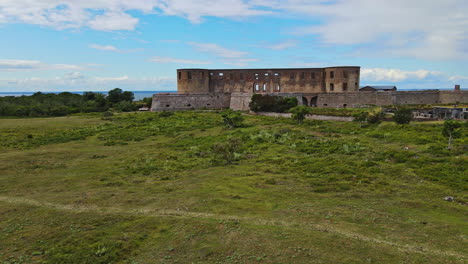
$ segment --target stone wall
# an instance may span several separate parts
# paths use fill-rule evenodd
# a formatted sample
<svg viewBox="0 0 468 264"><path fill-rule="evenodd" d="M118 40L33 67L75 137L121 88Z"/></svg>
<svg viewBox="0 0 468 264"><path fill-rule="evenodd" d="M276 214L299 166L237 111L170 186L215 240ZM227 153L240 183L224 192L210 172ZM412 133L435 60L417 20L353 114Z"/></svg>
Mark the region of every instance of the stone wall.
<svg viewBox="0 0 468 264"><path fill-rule="evenodd" d="M341 108L350 107L356 107L364 105L379 105L377 106L392 105L425 104L445 104L468 103L468 91L445 91L429 90L427 91L412 91L374 92L357 92L335 93L320 93L316 94L304 93L275 93L271 94L287 97L297 97L299 104L312 106ZM230 108L234 110L249 110L249 104L251 100L252 93L226 93L208 94L155 94L153 97L152 111L177 110L202 109L215 109Z"/></svg>
<svg viewBox="0 0 468 264"><path fill-rule="evenodd" d="M231 95L229 94L154 94L153 99L151 111L169 111L180 110L203 109L221 109L230 107L230 103Z"/></svg>
<svg viewBox="0 0 468 264"><path fill-rule="evenodd" d="M403 105L426 104L437 104L464 103L468 103L468 91L448 91L428 90L426 91L414 91L370 92L331 93L318 95L317 106L320 107L353 107L361 105L376 105L380 106L387 105Z"/></svg>
<svg viewBox="0 0 468 264"><path fill-rule="evenodd" d="M440 91L440 99L441 103L445 104L454 103L454 104L459 103L468 103L468 91L466 90L456 90L454 91Z"/></svg>

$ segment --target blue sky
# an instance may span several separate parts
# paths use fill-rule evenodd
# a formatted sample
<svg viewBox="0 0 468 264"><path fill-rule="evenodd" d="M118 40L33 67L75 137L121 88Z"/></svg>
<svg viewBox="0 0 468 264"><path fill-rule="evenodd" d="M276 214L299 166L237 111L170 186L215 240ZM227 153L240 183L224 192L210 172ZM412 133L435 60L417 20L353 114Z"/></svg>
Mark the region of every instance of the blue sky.
<svg viewBox="0 0 468 264"><path fill-rule="evenodd" d="M463 0L278 0L64 0L1 0L0 5L0 92L109 90L116 87L128 90L176 90L176 68L259 68L322 67L342 65L361 65L361 85L390 85L415 89L451 87L456 83L468 87L468 2Z"/></svg>

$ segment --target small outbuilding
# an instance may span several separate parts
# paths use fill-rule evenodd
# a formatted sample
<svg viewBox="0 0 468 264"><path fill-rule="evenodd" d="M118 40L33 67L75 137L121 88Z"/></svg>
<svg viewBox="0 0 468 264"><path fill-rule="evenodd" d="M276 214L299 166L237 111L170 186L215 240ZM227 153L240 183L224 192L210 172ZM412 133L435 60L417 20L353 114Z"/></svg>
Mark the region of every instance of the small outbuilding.
<svg viewBox="0 0 468 264"><path fill-rule="evenodd" d="M433 113L435 118L442 119L448 119L467 120L468 118L468 108L453 106L455 107L434 107Z"/></svg>
<svg viewBox="0 0 468 264"><path fill-rule="evenodd" d="M364 86L359 89L359 91L369 91L373 92L378 91L397 91L397 87L395 86Z"/></svg>

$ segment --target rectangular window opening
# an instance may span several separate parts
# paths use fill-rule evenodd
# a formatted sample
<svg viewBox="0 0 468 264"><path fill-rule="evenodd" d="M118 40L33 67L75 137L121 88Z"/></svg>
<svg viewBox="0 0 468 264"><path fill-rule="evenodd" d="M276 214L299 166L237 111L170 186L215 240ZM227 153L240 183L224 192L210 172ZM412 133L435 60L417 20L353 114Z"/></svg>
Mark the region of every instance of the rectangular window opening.
<svg viewBox="0 0 468 264"><path fill-rule="evenodd" d="M192 79L192 73L190 72L188 72L188 79Z"/></svg>
<svg viewBox="0 0 468 264"><path fill-rule="evenodd" d="M305 78L305 74L303 71L301 74L301 79L304 80Z"/></svg>
<svg viewBox="0 0 468 264"><path fill-rule="evenodd" d="M343 91L347 91L348 89L348 83L343 83Z"/></svg>
<svg viewBox="0 0 468 264"><path fill-rule="evenodd" d="M181 80L181 72L178 72L178 79Z"/></svg>
<svg viewBox="0 0 468 264"><path fill-rule="evenodd" d="M334 91L334 84L332 83L330 83L330 91Z"/></svg>
<svg viewBox="0 0 468 264"><path fill-rule="evenodd" d="M334 78L335 74L334 75L334 71L330 71L330 78Z"/></svg>
<svg viewBox="0 0 468 264"><path fill-rule="evenodd" d="M311 74L311 78L314 79L315 79L315 72L312 72Z"/></svg>

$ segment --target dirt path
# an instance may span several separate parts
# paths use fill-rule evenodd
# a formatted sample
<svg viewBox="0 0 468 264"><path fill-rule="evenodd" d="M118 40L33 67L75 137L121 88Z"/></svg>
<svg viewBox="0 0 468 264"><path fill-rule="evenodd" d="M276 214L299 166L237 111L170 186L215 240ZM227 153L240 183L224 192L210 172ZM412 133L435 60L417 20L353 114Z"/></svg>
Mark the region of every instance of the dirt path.
<svg viewBox="0 0 468 264"><path fill-rule="evenodd" d="M252 217L247 217L194 212L177 210L144 208L134 209L124 209L116 207L104 207L77 205L66 205L41 201L19 197L14 197L0 196L0 202L15 204L19 204L42 207L63 211L67 211L79 213L84 212L89 212L101 214L119 214L164 217L173 217L190 219L190 218L213 219L220 220L243 221L249 224L297 228L303 228L340 235L348 238L395 247L398 250L406 252L413 253L451 257L454 257L462 261L466 259L466 255L451 251L444 251L418 245L402 244L386 240L380 238L370 237L336 227L329 224L316 224L312 223L306 224L289 221L275 220L268 220Z"/></svg>

